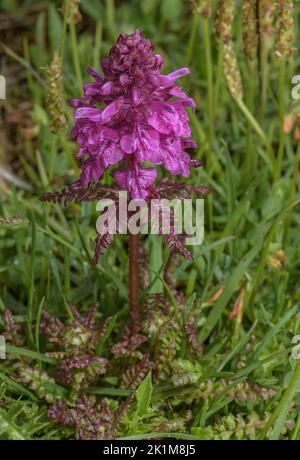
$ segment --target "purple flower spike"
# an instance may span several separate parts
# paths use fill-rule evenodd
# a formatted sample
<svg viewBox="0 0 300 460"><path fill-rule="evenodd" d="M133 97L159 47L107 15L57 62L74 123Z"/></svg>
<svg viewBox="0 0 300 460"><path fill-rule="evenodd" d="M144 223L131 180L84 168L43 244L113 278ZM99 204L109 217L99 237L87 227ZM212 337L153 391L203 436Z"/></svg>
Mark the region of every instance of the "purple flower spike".
<svg viewBox="0 0 300 460"><path fill-rule="evenodd" d="M71 138L76 138L80 148L77 155L87 157L84 161L80 181L84 185L99 181L108 167L121 163L121 168L114 173L115 180L121 188L130 192L132 198L146 198L156 178L157 173L154 168L143 168L142 163L147 162L163 166L174 175L188 176L192 164L189 155L184 149L196 147L196 143L189 139L191 132L186 107L195 107L195 101L188 97L175 82L179 78L189 73L189 69L183 68L166 75L161 74L163 60L161 56L153 54L153 44L138 31L131 35L121 34L116 43L111 49L108 58L102 61L103 77L94 69L89 69L88 73L94 78L96 82L84 84L84 97L70 102L75 109L75 125L71 133Z"/></svg>

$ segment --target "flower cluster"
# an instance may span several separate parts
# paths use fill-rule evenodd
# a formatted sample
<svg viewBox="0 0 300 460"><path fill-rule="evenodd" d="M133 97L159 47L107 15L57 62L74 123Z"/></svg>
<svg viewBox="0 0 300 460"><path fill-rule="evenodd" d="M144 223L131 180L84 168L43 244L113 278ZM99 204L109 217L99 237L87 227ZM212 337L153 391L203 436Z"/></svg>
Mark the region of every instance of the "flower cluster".
<svg viewBox="0 0 300 460"><path fill-rule="evenodd" d="M114 177L119 187L130 192L132 198L145 198L151 194L151 188L158 174L154 167L143 167L143 163L161 164L173 175L189 176L189 169L192 164L186 149L196 147L196 143L190 139L191 131L186 107L195 107L193 99L189 98L175 82L179 78L189 73L189 68L183 68L166 75L161 74L163 60L161 56L153 54L153 45L138 30L131 35L121 34L109 54L109 58L102 60L103 77L94 69L90 68L89 73L96 82L84 84L84 96L80 99L72 100L71 104L75 109L75 125L70 135L80 146L78 157L85 156L80 181L82 185L93 183L101 179L106 169L113 165L121 163L121 169L115 170Z"/></svg>

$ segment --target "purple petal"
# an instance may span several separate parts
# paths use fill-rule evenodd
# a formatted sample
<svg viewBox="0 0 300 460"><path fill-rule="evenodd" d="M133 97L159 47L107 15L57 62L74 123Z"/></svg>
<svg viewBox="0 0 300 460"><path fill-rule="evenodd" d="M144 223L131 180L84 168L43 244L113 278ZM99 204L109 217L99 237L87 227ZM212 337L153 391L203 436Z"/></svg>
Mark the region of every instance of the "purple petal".
<svg viewBox="0 0 300 460"><path fill-rule="evenodd" d="M123 100L123 98L119 98L109 104L102 112L101 115L101 121L104 123L111 121L112 118L120 111Z"/></svg>
<svg viewBox="0 0 300 460"><path fill-rule="evenodd" d="M133 170L119 170L115 172L114 176L117 182L120 187L131 192L132 198L145 198L149 195L147 189L152 185L156 178L157 174L155 169L152 168L140 169L140 167L137 171Z"/></svg>
<svg viewBox="0 0 300 460"><path fill-rule="evenodd" d="M102 95L106 96L110 94L113 86L112 82L108 82L104 84L101 87L100 91L101 95Z"/></svg>
<svg viewBox="0 0 300 460"><path fill-rule="evenodd" d="M133 87L132 92L132 101L135 106L136 106L140 103L141 103L143 99L142 96L141 92L137 87Z"/></svg>
<svg viewBox="0 0 300 460"><path fill-rule="evenodd" d="M138 129L140 140L144 148L153 151L153 150L157 150L160 146L160 140L159 133L154 129L147 127L140 127L140 125Z"/></svg>
<svg viewBox="0 0 300 460"><path fill-rule="evenodd" d="M153 168L144 168L146 169L141 169L139 170L140 174L140 181L145 188L151 186L155 180L157 176L157 171Z"/></svg>
<svg viewBox="0 0 300 460"><path fill-rule="evenodd" d="M182 147L183 149L187 148L196 149L198 147L197 143L193 140L189 139L186 139L182 140Z"/></svg>
<svg viewBox="0 0 300 460"><path fill-rule="evenodd" d="M91 121L96 121L94 122L101 121L103 114L103 112L99 109L88 107L83 107L81 108L80 108L75 111L75 119L81 119L86 118L90 120Z"/></svg>
<svg viewBox="0 0 300 460"><path fill-rule="evenodd" d="M78 151L76 156L78 157L82 157L81 156L88 153L87 149L84 147L83 147L78 150L80 151Z"/></svg>
<svg viewBox="0 0 300 460"><path fill-rule="evenodd" d="M111 143L110 144L105 150L102 156L102 159L104 167L106 168L121 161L124 157L124 152L118 147L115 144Z"/></svg>
<svg viewBox="0 0 300 460"><path fill-rule="evenodd" d="M191 98L187 98L182 100L171 101L170 104L172 104L173 107L178 107L182 108L187 107L195 107L196 105L195 101Z"/></svg>
<svg viewBox="0 0 300 460"><path fill-rule="evenodd" d="M132 134L134 133L122 136L120 143L123 151L128 154L131 154L135 152L137 148L138 144L138 140L134 134Z"/></svg>
<svg viewBox="0 0 300 460"><path fill-rule="evenodd" d="M160 136L158 132L154 129L149 127L143 127L139 126L138 128L140 143L140 149L138 149L138 158L140 162L150 161L156 164L162 163L162 155L160 147Z"/></svg>
<svg viewBox="0 0 300 460"><path fill-rule="evenodd" d="M96 69L95 69L91 67L90 66L87 71L89 75L90 75L94 78L96 79L97 83L103 83L104 79L103 78Z"/></svg>
<svg viewBox="0 0 300 460"><path fill-rule="evenodd" d="M128 189L128 179L131 171L119 170L114 173L114 176L117 182L121 189Z"/></svg>
<svg viewBox="0 0 300 460"><path fill-rule="evenodd" d="M178 122L178 115L175 109L168 103L158 102L152 103L152 111L151 115L147 117L148 123L159 132L165 134L170 134L174 129Z"/></svg>
<svg viewBox="0 0 300 460"><path fill-rule="evenodd" d="M169 79L170 78L173 81L177 80L177 79L190 73L190 69L188 68L181 68L167 75Z"/></svg>
<svg viewBox="0 0 300 460"><path fill-rule="evenodd" d="M156 64L159 69L161 69L163 67L164 63L163 57L161 55L157 54L156 56L155 54Z"/></svg>
<svg viewBox="0 0 300 460"><path fill-rule="evenodd" d="M188 97L187 95L179 86L175 85L170 88L169 90L169 94L172 96L184 99L188 99Z"/></svg>
<svg viewBox="0 0 300 460"><path fill-rule="evenodd" d="M84 93L87 96L94 96L99 94L99 84L97 83L87 83L83 85Z"/></svg>
<svg viewBox="0 0 300 460"><path fill-rule="evenodd" d="M80 99L73 99L69 102L69 106L77 108L76 107L84 106L89 103L89 97L88 97L85 96Z"/></svg>
<svg viewBox="0 0 300 460"><path fill-rule="evenodd" d="M118 139L118 133L116 129L105 127L103 127L101 133L102 133L102 137L105 139L113 141Z"/></svg>
<svg viewBox="0 0 300 460"><path fill-rule="evenodd" d="M83 167L82 172L80 178L81 184L85 185L91 182L95 182L99 180L102 177L104 170L99 160L95 159L91 160L90 158L83 163Z"/></svg>

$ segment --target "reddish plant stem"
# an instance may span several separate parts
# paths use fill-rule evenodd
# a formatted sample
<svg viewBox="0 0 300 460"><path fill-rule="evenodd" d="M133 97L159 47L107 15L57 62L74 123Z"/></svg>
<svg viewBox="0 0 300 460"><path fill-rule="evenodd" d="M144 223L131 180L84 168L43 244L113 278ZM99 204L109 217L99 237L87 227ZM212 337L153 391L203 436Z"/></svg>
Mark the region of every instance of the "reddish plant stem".
<svg viewBox="0 0 300 460"><path fill-rule="evenodd" d="M130 317L131 315L133 329L136 330L139 328L140 319L139 305L139 268L138 264L139 248L139 235L130 234L129 237L129 291L130 313Z"/></svg>

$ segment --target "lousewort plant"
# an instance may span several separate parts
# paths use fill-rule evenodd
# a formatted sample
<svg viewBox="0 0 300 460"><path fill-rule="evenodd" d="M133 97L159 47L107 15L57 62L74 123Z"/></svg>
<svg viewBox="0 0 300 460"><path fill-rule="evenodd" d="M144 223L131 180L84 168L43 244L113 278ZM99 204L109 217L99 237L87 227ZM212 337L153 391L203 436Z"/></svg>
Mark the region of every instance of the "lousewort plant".
<svg viewBox="0 0 300 460"><path fill-rule="evenodd" d="M75 110L75 125L71 132L71 138L76 140L80 147L77 156L83 159L80 179L61 192L49 193L43 196L44 200L68 202L109 198L115 201L119 191L127 190L132 198L146 199L148 204L152 198L187 198L194 193L205 195L210 190L205 187L194 187L166 178L156 182L158 172L153 165L162 165L174 176L178 175L189 176L190 167L202 166L200 161L191 159L187 149L196 148L196 142L191 139L191 129L186 108L195 106L194 100L185 94L176 83L177 79L190 73L188 68L183 68L166 75L161 73L164 64L161 56L153 53L153 44L138 31L130 35L121 34L116 43L111 49L108 57L102 61L103 76L91 67L88 72L96 81L84 85L84 94L82 98L70 101ZM133 325L138 323L138 278L139 236L130 234L129 239L129 296ZM174 248L185 257L191 258L191 254L182 242L182 236L175 234L174 225L169 234L164 236L170 247ZM96 238L95 262L98 262L106 247L112 242L114 235L107 233ZM109 187L101 184L105 170L113 168L114 184ZM153 167L145 167L144 163L150 163ZM147 219L151 219L150 206Z"/></svg>

